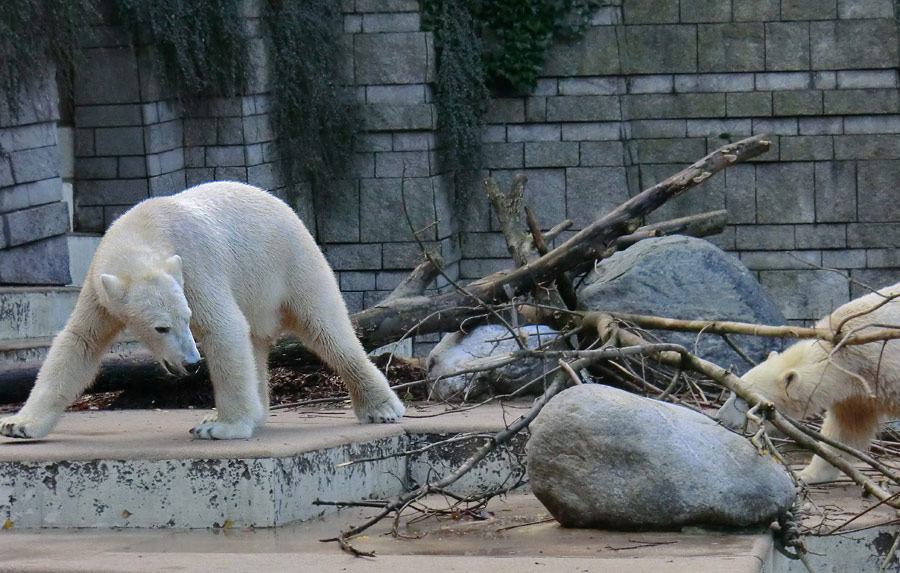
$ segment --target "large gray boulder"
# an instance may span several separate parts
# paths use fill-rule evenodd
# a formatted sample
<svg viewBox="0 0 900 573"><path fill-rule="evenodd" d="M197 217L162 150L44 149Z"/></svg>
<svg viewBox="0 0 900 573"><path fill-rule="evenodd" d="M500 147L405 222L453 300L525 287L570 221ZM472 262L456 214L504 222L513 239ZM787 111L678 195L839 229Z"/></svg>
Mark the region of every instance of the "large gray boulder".
<svg viewBox="0 0 900 573"><path fill-rule="evenodd" d="M716 424L709 418L687 408L642 397L602 385L588 384L568 388L550 401L531 425L531 437L527 445L527 469L534 494L563 526L614 529L672 529L687 525L742 527L768 523L792 506L796 492L788 473L769 456L760 455L746 439Z"/></svg>
<svg viewBox="0 0 900 573"><path fill-rule="evenodd" d="M577 294L582 309L615 311L693 320L725 320L772 325L784 325L784 317L772 299L765 293L753 274L734 257L703 239L675 235L641 241L601 262L589 276ZM736 373L742 374L751 367L719 335L701 335L697 347L699 356L725 368L734 365ZM732 340L754 360L760 362L773 350L782 350L780 339L733 335ZM654 331L664 341L683 345L693 353L697 339L697 334Z"/></svg>
<svg viewBox="0 0 900 573"><path fill-rule="evenodd" d="M426 362L427 374L430 379L436 379L429 387L429 396L434 399L456 401L488 395L505 394L512 392L545 373L555 366L554 362L541 359L523 359L502 367L483 372L450 376L450 373L470 368L475 362L488 360L492 357L500 357L519 348L508 329L501 325L481 325L467 333L460 331L446 335L431 351ZM526 346L533 349L554 341L558 333L549 327L529 325L518 329L519 337L525 339ZM536 382L530 388L532 394L543 392L544 385Z"/></svg>

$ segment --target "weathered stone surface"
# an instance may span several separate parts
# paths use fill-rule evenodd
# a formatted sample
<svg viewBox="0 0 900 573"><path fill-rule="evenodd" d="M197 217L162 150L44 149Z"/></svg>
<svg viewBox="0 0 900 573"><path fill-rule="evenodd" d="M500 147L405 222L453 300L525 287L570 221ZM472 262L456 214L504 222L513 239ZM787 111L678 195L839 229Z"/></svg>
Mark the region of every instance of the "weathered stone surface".
<svg viewBox="0 0 900 573"><path fill-rule="evenodd" d="M677 22L679 18L679 4L678 0L632 0L623 3L624 23L629 24L643 24Z"/></svg>
<svg viewBox="0 0 900 573"><path fill-rule="evenodd" d="M60 235L33 242L19 246L0 250L0 284L49 285L64 285L70 282L68 245L65 236Z"/></svg>
<svg viewBox="0 0 900 573"><path fill-rule="evenodd" d="M671 529L693 524L732 527L766 525L792 505L796 495L792 480L784 469L769 456L761 456L746 439L718 425L710 418L684 407L640 397L617 389L595 384L585 384L565 390L549 402L531 425L531 437L527 445L527 467L533 492L563 526L614 529Z"/></svg>
<svg viewBox="0 0 900 573"><path fill-rule="evenodd" d="M82 51L85 58L84 65L79 66L79 72L74 79L74 96L76 105L97 104L119 104L138 103L140 99L140 91L137 64L133 51L130 47L119 49L94 49Z"/></svg>
<svg viewBox="0 0 900 573"><path fill-rule="evenodd" d="M854 90L850 89L825 91L824 110L826 115L857 114L896 114L900 109L900 104L896 88L888 89L864 89Z"/></svg>
<svg viewBox="0 0 900 573"><path fill-rule="evenodd" d="M685 94L652 94L627 96L625 114L628 119L655 119L724 117L726 109L726 93L687 93ZM748 96L753 94L727 94Z"/></svg>
<svg viewBox="0 0 900 573"><path fill-rule="evenodd" d="M567 217L575 223L576 228L581 228L598 218L606 214L628 199L628 191L624 167L580 167L566 169L567 186L566 191L566 200Z"/></svg>
<svg viewBox="0 0 900 573"><path fill-rule="evenodd" d="M427 63L426 46L426 34L419 32L360 34L354 40L354 56L356 80L358 84L398 84L421 83L426 81L426 67Z"/></svg>
<svg viewBox="0 0 900 573"><path fill-rule="evenodd" d="M774 325L784 324L784 317L750 272L735 258L704 240L679 235L644 240L600 263L587 279L578 296L581 308L654 315L680 319L729 320ZM663 339L693 349L695 344L699 355L725 368L733 364L738 372L747 371L748 365L718 336L697 336L691 333L658 332ZM778 340L734 335L733 340L754 360L761 360L772 350L781 349Z"/></svg>
<svg viewBox="0 0 900 573"><path fill-rule="evenodd" d="M124 204L134 204L148 197L148 185L146 180L138 179L130 179L126 180L107 180L85 181L79 182L75 189L76 200L79 206L94 206Z"/></svg>
<svg viewBox="0 0 900 573"><path fill-rule="evenodd" d="M895 67L898 57L897 28L892 18L883 20L854 20L810 22L811 61L813 69L870 69Z"/></svg>
<svg viewBox="0 0 900 573"><path fill-rule="evenodd" d="M620 73L620 61L617 34L615 28L602 26L589 27L578 41L567 43L560 42L553 45L550 50L544 68L544 76L606 76Z"/></svg>
<svg viewBox="0 0 900 573"><path fill-rule="evenodd" d="M750 93L726 93L727 117L766 117L772 115L772 97L771 93L765 92L754 92Z"/></svg>
<svg viewBox="0 0 900 573"><path fill-rule="evenodd" d="M359 240L359 223L360 211L358 182L350 180L341 180L333 183L330 187L327 197L316 197L317 201L316 208L317 238L318 242L355 242Z"/></svg>
<svg viewBox="0 0 900 573"><path fill-rule="evenodd" d="M421 178L402 181L398 177L388 179L363 179L360 184L360 239L365 242L396 241L410 241L413 237L413 231L407 222L404 211L403 194L405 194L406 204L413 226L416 230L425 229L435 221L435 216L432 183L430 178ZM418 236L423 240L433 240L435 233L433 226Z"/></svg>
<svg viewBox="0 0 900 573"><path fill-rule="evenodd" d="M770 22L765 24L766 58L766 69L774 71L799 70L809 70L810 53L809 42L809 22Z"/></svg>
<svg viewBox="0 0 900 573"><path fill-rule="evenodd" d="M708 72L762 71L765 67L765 32L762 24L740 23L742 24L729 23L725 24L711 24L698 26L699 43L698 48L699 71ZM673 51L681 51L681 47L669 48Z"/></svg>
<svg viewBox="0 0 900 573"><path fill-rule="evenodd" d="M774 115L781 116L821 115L823 110L823 92L819 90L792 90L788 91L779 91L773 93L773 101Z"/></svg>
<svg viewBox="0 0 900 573"><path fill-rule="evenodd" d="M52 236L63 234L69 231L68 207L65 202L60 201L26 209L15 211L2 216L6 246L13 246L31 242Z"/></svg>
<svg viewBox="0 0 900 573"><path fill-rule="evenodd" d="M771 164L757 167L757 191L758 223L792 223L815 222L814 167L812 163L797 163Z"/></svg>
<svg viewBox="0 0 900 573"><path fill-rule="evenodd" d="M621 115L618 96L583 95L576 96L563 96L548 98L547 103L547 120L553 122L604 121L621 119Z"/></svg>
<svg viewBox="0 0 900 573"><path fill-rule="evenodd" d="M858 195L858 212L860 221L883 222L900 220L900 204L895 200L897 189L896 183L900 174L900 160L895 160L885 161L864 161L857 164L859 190Z"/></svg>
<svg viewBox="0 0 900 573"><path fill-rule="evenodd" d="M788 20L817 20L832 19L837 16L836 5L834 1L808 0L783 0L781 14L783 19Z"/></svg>
<svg viewBox="0 0 900 573"><path fill-rule="evenodd" d="M805 136L791 137L785 136L780 138L780 152L781 160L790 162L795 161L820 161L831 160L833 157L833 139L829 136ZM817 163L816 167L822 164Z"/></svg>
<svg viewBox="0 0 900 573"><path fill-rule="evenodd" d="M364 117L365 128L372 132L399 130L419 130L432 129L434 125L433 116L433 104L415 104L411 105L391 104L372 104L365 106Z"/></svg>
<svg viewBox="0 0 900 573"><path fill-rule="evenodd" d="M728 22L731 18L731 6L717 0L681 0L681 22Z"/></svg>
<svg viewBox="0 0 900 573"><path fill-rule="evenodd" d="M144 145L144 136L142 127L115 127L111 128L99 128L95 130L96 144L96 154L104 156L123 155L143 155L145 150Z"/></svg>
<svg viewBox="0 0 900 573"><path fill-rule="evenodd" d="M439 400L465 400L487 395L508 394L537 379L525 392L531 394L543 392L545 385L539 378L556 366L552 361L536 359L526 359L489 371L441 378L430 384L429 391L431 398ZM483 325L467 333L460 331L446 335L432 350L427 359L428 378L434 379L469 367L475 361L503 355L519 348L509 331L502 325ZM530 349L554 340L558 333L546 327L529 325L518 329L519 336L527 336L525 342Z"/></svg>
<svg viewBox="0 0 900 573"><path fill-rule="evenodd" d="M784 270L760 271L760 284L778 301L786 320L812 320L829 314L840 305L849 301L849 281L843 276L830 271L813 269L807 270ZM878 283L879 286L893 283Z"/></svg>
<svg viewBox="0 0 900 573"><path fill-rule="evenodd" d="M694 25L648 25L646 26L625 27L625 52L628 56L623 59L624 72L634 74L674 73L691 73L697 71L697 33Z"/></svg>
<svg viewBox="0 0 900 573"><path fill-rule="evenodd" d="M56 145L46 147L16 151L9 154L9 159L12 169L12 173L17 183L26 183L55 177L59 176L59 150Z"/></svg>

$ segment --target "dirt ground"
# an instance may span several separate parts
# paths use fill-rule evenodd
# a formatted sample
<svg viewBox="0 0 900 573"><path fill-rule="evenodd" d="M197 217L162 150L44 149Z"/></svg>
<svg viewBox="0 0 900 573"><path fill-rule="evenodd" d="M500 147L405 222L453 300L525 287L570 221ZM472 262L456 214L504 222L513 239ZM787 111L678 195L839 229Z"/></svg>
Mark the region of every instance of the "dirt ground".
<svg viewBox="0 0 900 573"><path fill-rule="evenodd" d="M212 388L209 382L198 377L171 378L151 384L137 384L132 388L112 392L86 393L68 409L72 410L84 410L210 408L214 406ZM344 397L346 391L339 377L321 364L306 363L290 366L281 365L270 368L270 396L272 407L310 400ZM405 359L385 354L372 359L374 363L385 373L392 386L424 379L426 374L420 360ZM424 399L425 387L420 385L401 390L401 398ZM21 407L21 403L0 404L0 414L14 413Z"/></svg>

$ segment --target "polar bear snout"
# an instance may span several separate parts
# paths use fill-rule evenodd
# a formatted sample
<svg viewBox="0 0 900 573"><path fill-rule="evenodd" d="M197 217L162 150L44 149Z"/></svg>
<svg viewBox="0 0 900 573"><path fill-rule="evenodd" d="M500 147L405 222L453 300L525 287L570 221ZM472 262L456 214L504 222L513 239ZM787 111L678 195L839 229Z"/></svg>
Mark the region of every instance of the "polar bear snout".
<svg viewBox="0 0 900 573"><path fill-rule="evenodd" d="M201 361L201 357L190 329L186 326L175 333L170 331L158 333L160 340L150 346L159 362L169 374L182 376L191 373L195 373Z"/></svg>
<svg viewBox="0 0 900 573"><path fill-rule="evenodd" d="M715 418L726 427L733 429L741 429L745 427L749 421L746 417L746 413L749 409L749 405L743 399L739 398L736 394L732 393L726 402L718 411Z"/></svg>

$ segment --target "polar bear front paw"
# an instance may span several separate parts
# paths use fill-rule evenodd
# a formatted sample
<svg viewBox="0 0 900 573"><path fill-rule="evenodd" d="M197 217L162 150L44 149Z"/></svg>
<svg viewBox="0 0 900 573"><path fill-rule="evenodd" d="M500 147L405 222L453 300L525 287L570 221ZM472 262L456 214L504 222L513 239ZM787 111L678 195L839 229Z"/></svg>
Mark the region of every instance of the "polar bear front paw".
<svg viewBox="0 0 900 573"><path fill-rule="evenodd" d="M1 419L0 420L0 435L13 438L28 439L42 438L48 434L50 429L46 423L42 424L29 417L19 414Z"/></svg>
<svg viewBox="0 0 900 573"><path fill-rule="evenodd" d="M357 417L362 423L393 423L398 421L403 415L405 411L405 407L400 399L393 392L389 390L386 395L379 400L374 398L355 409Z"/></svg>
<svg viewBox="0 0 900 573"><path fill-rule="evenodd" d="M191 434L200 439L217 439L221 440L238 439L247 439L253 436L254 424L251 422L220 422L216 420L214 416L207 416L204 421L190 430Z"/></svg>

